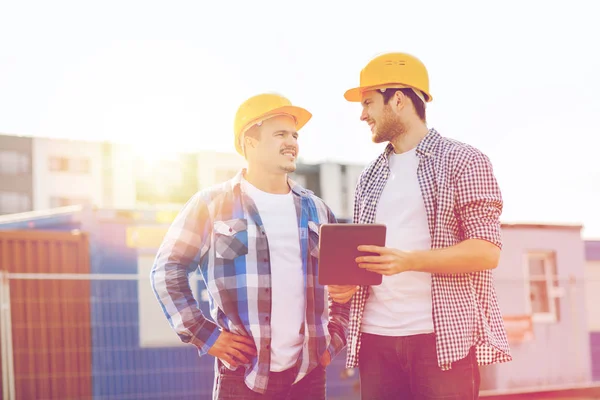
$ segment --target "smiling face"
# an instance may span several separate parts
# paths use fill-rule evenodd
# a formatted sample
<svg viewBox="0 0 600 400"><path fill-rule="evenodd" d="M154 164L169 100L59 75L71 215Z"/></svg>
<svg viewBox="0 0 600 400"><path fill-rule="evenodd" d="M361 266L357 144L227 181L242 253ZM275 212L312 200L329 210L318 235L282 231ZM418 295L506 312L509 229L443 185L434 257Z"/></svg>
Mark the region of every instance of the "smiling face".
<svg viewBox="0 0 600 400"><path fill-rule="evenodd" d="M291 173L296 170L296 162L299 150L298 141L298 135L294 118L286 115L282 115L266 119L261 126L255 126L247 132L244 139L248 163L256 167L272 172Z"/></svg>
<svg viewBox="0 0 600 400"><path fill-rule="evenodd" d="M384 96L377 90L364 92L362 98L362 111L360 119L368 124L370 128L373 142L378 143L391 141L400 135L405 131L405 124L403 123L402 114L404 107L398 107L397 103L384 101ZM404 96L399 92L393 97L400 96Z"/></svg>

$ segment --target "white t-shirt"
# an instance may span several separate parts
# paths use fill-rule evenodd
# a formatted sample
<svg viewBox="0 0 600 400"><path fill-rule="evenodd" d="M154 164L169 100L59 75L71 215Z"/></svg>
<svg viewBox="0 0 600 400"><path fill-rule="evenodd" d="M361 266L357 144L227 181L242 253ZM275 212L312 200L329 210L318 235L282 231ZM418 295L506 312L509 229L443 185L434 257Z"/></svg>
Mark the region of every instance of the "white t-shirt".
<svg viewBox="0 0 600 400"><path fill-rule="evenodd" d="M305 287L296 210L293 195L291 191L287 194L273 194L261 191L243 178L242 183L242 190L252 198L256 205L264 226L269 246L271 269L271 288L272 292L271 313L271 371L283 371L295 365L301 351L304 339L300 332L305 320Z"/></svg>
<svg viewBox="0 0 600 400"><path fill-rule="evenodd" d="M384 276L381 286L372 286L365 307L361 330L368 333L386 336L403 336L433 332L431 281L431 274L420 272L404 272L391 276ZM426 250L431 248L431 240L425 207L417 176L419 161L415 148L407 152L399 154L391 154L389 158L390 174L378 204L375 222L386 224L387 228L386 246L404 251Z"/></svg>

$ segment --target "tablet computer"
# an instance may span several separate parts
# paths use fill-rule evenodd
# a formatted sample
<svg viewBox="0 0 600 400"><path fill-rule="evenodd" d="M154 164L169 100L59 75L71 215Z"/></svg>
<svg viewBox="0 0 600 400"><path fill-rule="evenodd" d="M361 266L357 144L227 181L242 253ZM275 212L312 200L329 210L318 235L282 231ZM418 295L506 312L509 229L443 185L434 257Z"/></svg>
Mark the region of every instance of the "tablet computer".
<svg viewBox="0 0 600 400"><path fill-rule="evenodd" d="M355 259L362 255L369 255L373 254L356 250L359 245L370 245L385 246L386 228L385 224L350 224L338 223L336 224L324 224L320 226L319 247L319 268L318 277L320 285L380 285L382 281L382 275L374 272L368 271L359 267Z"/></svg>

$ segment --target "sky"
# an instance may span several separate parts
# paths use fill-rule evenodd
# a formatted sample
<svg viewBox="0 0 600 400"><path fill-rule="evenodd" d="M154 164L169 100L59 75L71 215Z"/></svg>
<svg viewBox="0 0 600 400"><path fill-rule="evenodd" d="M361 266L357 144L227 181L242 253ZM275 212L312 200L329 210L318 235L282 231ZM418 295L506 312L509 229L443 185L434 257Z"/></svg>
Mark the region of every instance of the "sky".
<svg viewBox="0 0 600 400"><path fill-rule="evenodd" d="M344 91L359 84L359 72L373 56L390 51L408 52L420 58L428 68L433 102L427 105L428 125L445 136L474 145L490 157L505 200L503 221L583 224L585 238L600 238L600 157L599 153L600 83L600 27L594 1L361 1L357 3L325 1L182 1L174 2L134 1L51 1L0 1L0 132L9 134L136 143L137 150L159 155L170 152L204 150L233 151L233 118L239 104L254 94L277 91L313 113L313 118L300 132L301 158L307 162L337 162L365 164L378 155L384 146L371 143L369 127L359 120L360 105L344 101Z"/></svg>

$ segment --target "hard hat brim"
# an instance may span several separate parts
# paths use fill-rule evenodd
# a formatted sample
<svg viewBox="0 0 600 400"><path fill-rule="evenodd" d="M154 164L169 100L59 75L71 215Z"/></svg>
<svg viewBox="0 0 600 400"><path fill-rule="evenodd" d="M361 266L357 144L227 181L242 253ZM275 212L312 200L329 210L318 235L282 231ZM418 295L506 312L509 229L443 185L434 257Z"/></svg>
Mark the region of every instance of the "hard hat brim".
<svg viewBox="0 0 600 400"><path fill-rule="evenodd" d="M358 87L357 88L353 88L346 91L344 94L345 99L350 102L360 102L362 99L362 92L366 90L368 88Z"/></svg>
<svg viewBox="0 0 600 400"><path fill-rule="evenodd" d="M295 106L282 106L263 114L246 124L242 131L255 124L270 117L283 114L292 116L296 121L296 130L298 131L312 118L312 114L307 110L301 107ZM240 140L238 139L235 144L237 150L239 154L243 155L243 151L241 147Z"/></svg>

